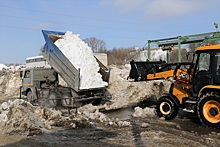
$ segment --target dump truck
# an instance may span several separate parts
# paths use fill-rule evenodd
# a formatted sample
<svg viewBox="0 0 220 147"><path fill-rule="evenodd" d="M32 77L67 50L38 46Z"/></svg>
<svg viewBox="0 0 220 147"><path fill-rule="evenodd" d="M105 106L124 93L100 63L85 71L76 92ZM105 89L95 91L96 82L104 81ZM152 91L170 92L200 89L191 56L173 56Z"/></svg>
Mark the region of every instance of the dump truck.
<svg viewBox="0 0 220 147"><path fill-rule="evenodd" d="M50 107L56 107L60 106L67 107L78 107L80 104L89 102L95 104L100 104L101 100L107 98L106 91L106 86L83 89L80 88L80 69L77 69L70 61L54 43L58 39L62 38L62 35L65 35L65 32L58 32L52 31L42 30L43 35L46 42L42 50L42 56L37 58L33 58L29 59L34 61L39 62L38 67L29 67L25 69L25 70L21 72L22 85L21 90L21 95L25 95L28 101L32 102L34 104L39 104ZM110 73L109 69L96 57L95 57L100 67L99 73L102 75L103 81L108 82ZM59 85L59 76L66 82L66 86ZM30 66L35 63L29 63Z"/></svg>
<svg viewBox="0 0 220 147"><path fill-rule="evenodd" d="M197 114L200 121L203 125L210 127L216 128L220 129L220 45L208 45L206 46L202 46L197 48L193 56L193 60L188 70L181 70L181 64L177 65L174 71L174 75L173 76L174 80L170 87L169 93L164 93L162 97L159 98L156 108L157 115L164 118L167 120L174 119L177 115L180 108L187 112Z"/></svg>

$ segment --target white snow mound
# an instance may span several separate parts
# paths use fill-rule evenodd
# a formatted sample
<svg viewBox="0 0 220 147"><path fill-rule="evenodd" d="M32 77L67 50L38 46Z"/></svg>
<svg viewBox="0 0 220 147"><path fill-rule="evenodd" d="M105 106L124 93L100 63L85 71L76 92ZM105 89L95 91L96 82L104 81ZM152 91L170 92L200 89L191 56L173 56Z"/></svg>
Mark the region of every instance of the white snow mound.
<svg viewBox="0 0 220 147"><path fill-rule="evenodd" d="M8 68L6 65L2 64L0 64L0 71L4 69L7 70Z"/></svg>
<svg viewBox="0 0 220 147"><path fill-rule="evenodd" d="M63 53L71 62L77 69L80 69L80 89L86 89L104 87L108 85L109 84L102 80L102 78L101 74L98 73L99 69L99 66L94 56L93 57L93 52L91 48L83 41L80 39L79 35L73 34L72 32L68 31L62 37L62 39L59 39L54 43Z"/></svg>

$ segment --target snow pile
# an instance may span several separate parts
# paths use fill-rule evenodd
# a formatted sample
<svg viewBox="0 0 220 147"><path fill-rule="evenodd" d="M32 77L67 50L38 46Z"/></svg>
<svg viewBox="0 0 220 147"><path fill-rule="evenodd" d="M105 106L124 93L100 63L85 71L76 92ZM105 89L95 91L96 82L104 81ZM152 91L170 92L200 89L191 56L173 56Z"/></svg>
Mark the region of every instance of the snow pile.
<svg viewBox="0 0 220 147"><path fill-rule="evenodd" d="M147 107L143 109L139 107L135 107L134 111L135 109L135 111L133 115L133 117L139 117L144 118L148 115L154 115L155 113L155 112L154 108L151 108Z"/></svg>
<svg viewBox="0 0 220 147"><path fill-rule="evenodd" d="M93 104L89 104L79 108L78 111L78 118L76 118L81 120L86 119L88 121L97 121L103 123L104 125L108 125L118 127L126 127L131 125L130 122L126 121L119 120L118 118L114 119L114 118L111 119L101 112L99 111L99 107L95 106L91 105Z"/></svg>
<svg viewBox="0 0 220 147"><path fill-rule="evenodd" d="M166 61L166 51L163 51L160 49L156 50L151 50L150 62L151 61L157 61L161 60ZM143 50L145 51L140 51L134 58L135 61L146 61L148 58L148 50Z"/></svg>
<svg viewBox="0 0 220 147"><path fill-rule="evenodd" d="M71 62L77 69L80 69L80 89L84 89L95 88L103 87L107 86L107 83L102 80L102 78L101 74L98 73L99 69L99 66L94 57L93 54L92 50L85 42L80 39L79 35L74 34L71 32L67 31L65 35L62 36L62 39L59 39L54 43L63 53Z"/></svg>
<svg viewBox="0 0 220 147"><path fill-rule="evenodd" d="M0 71L5 70L9 69L8 68L6 65L2 64L0 64Z"/></svg>
<svg viewBox="0 0 220 147"><path fill-rule="evenodd" d="M120 66L111 65L110 67L111 69L111 73L108 90L112 95L112 99L111 104L105 104L101 107L106 110L110 110L124 108L130 105L134 105L142 101L149 99L155 98L159 98L164 92L168 92L170 86L170 82L163 80L144 81L138 82L128 81L127 78L128 74L129 76L130 69L130 65Z"/></svg>
<svg viewBox="0 0 220 147"><path fill-rule="evenodd" d="M60 111L56 111L48 108L43 108L35 107L28 102L25 101L21 99L15 99L17 100L5 102L0 105L0 128L2 133L13 134L17 134L15 133L21 134L25 134L30 135L37 134L41 133L44 129L51 129L54 124L59 121L61 121L64 119L61 117L61 113Z"/></svg>
<svg viewBox="0 0 220 147"><path fill-rule="evenodd" d="M9 67L3 64L0 64L0 71L7 71L5 70L10 71L11 71L15 72L21 70L25 68L25 65L19 65L17 66L13 65L9 66Z"/></svg>
<svg viewBox="0 0 220 147"><path fill-rule="evenodd" d="M0 129L2 134L14 134L33 135L42 133L44 131L52 129L57 126L67 126L68 123L69 122L73 122L68 125L74 128L80 123L84 124L88 124L92 126L97 124L94 122L98 122L97 126L101 123L108 126L121 127L125 127L130 126L130 122L120 120L116 119L112 119L108 118L104 113L99 112L99 108L90 104L86 105L83 107L79 108L77 112L78 114L72 118L68 117L64 117L61 115L61 111L54 110L50 108L43 108L34 106L28 102L21 99L15 99L17 100L5 102L0 105ZM75 110L73 110L74 115Z"/></svg>
<svg viewBox="0 0 220 147"><path fill-rule="evenodd" d="M16 72L8 71L6 72L0 71L0 93L3 94L5 94L3 95L9 97L18 96L19 94L19 89L21 85L20 75L18 71Z"/></svg>

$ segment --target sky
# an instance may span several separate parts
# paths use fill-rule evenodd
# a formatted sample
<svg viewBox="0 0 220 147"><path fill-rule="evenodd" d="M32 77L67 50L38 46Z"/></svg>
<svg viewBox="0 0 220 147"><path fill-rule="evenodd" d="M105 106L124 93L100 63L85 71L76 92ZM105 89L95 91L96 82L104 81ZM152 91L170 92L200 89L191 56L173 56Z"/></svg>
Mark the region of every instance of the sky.
<svg viewBox="0 0 220 147"><path fill-rule="evenodd" d="M80 38L83 39L93 37L104 41L108 50L115 48L128 47L138 47L143 48L146 44L148 40L173 37L212 32L216 31L214 26L214 22L220 23L220 0L135 0L0 0L0 63L4 64L17 63L24 64L26 58L39 55L40 53L40 49L45 43L41 30L48 30L62 32L70 31L76 34L80 34Z"/></svg>

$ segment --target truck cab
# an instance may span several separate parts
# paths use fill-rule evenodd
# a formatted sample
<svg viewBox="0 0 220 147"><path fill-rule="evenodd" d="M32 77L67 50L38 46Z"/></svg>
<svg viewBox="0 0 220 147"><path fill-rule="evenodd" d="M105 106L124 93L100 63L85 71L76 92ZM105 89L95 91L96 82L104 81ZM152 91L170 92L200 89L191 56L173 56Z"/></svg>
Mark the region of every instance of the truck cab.
<svg viewBox="0 0 220 147"><path fill-rule="evenodd" d="M34 91L44 88L53 86L53 87L57 86L59 82L58 79L58 74L54 69L50 68L27 68L22 72L21 76L22 82L22 95L24 95L26 96L28 101L34 101L36 96L32 95L34 94Z"/></svg>

